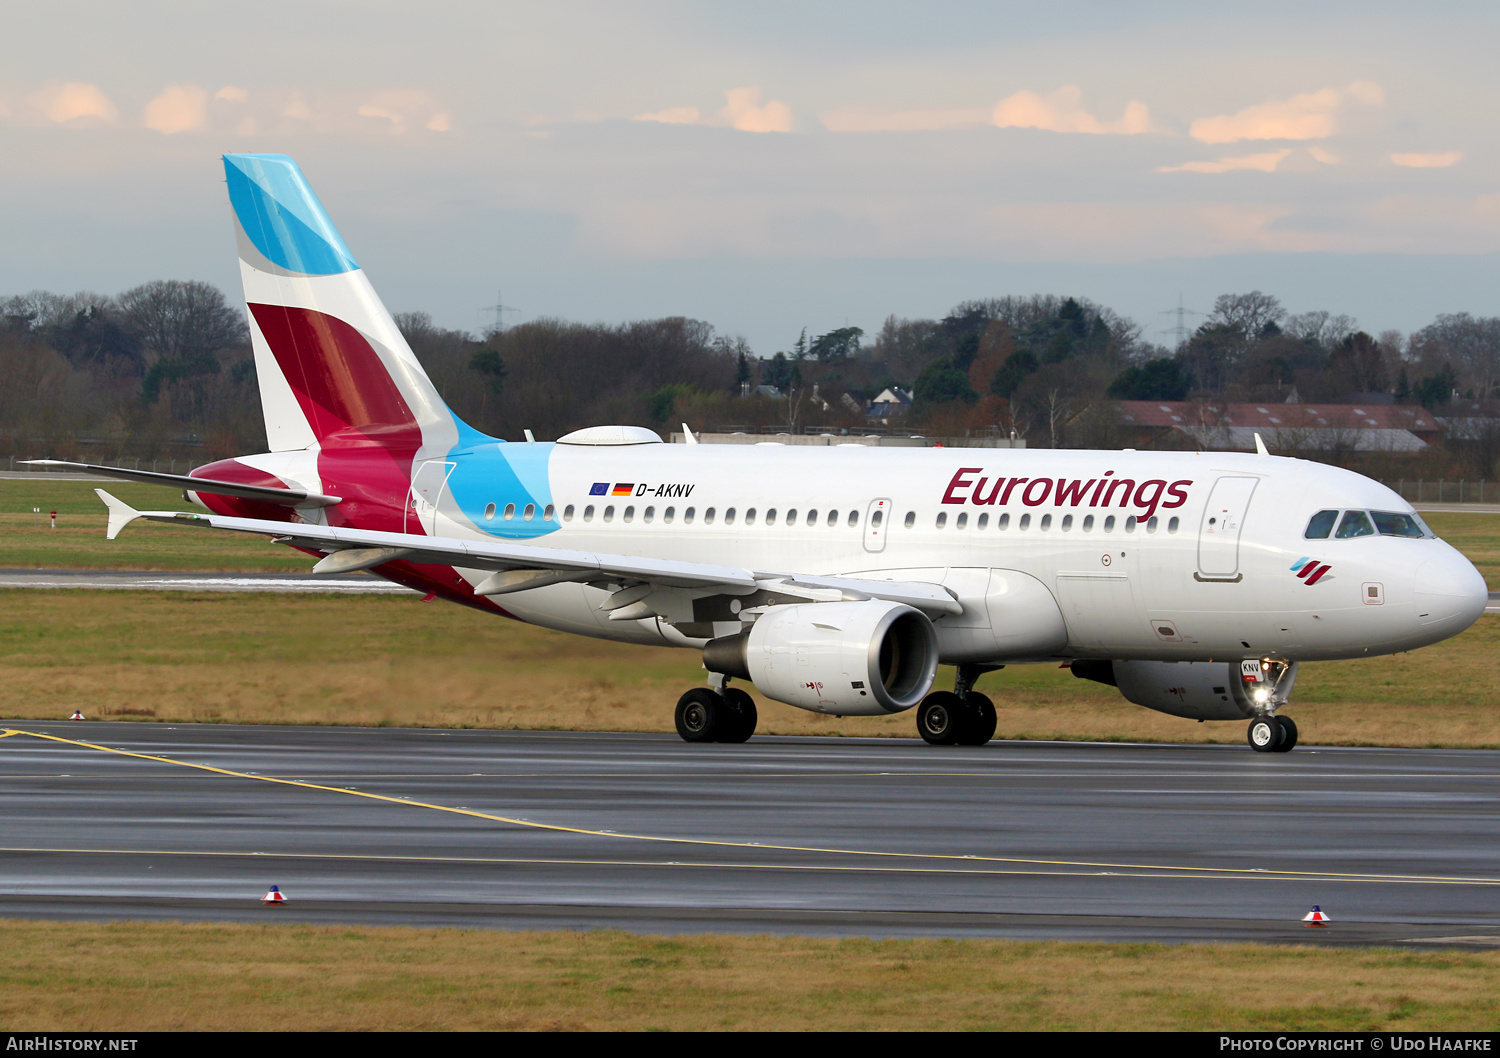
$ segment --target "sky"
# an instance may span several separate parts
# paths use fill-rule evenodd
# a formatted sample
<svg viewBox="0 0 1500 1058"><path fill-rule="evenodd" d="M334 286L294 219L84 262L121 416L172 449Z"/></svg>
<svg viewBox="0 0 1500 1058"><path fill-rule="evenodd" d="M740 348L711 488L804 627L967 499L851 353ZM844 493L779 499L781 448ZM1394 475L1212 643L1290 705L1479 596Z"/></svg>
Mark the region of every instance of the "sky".
<svg viewBox="0 0 1500 1058"><path fill-rule="evenodd" d="M1264 290L1294 312L1322 309L1354 316L1367 331L1415 330L1445 311L1500 316L1500 136L1492 114L1500 73L1490 54L1500 9L1474 3L994 3L927 0L922 3L400 3L381 0L264 0L254 5L139 0L131 4L57 1L7 9L7 57L0 84L0 296L40 289L113 293L154 278L204 279L240 296L221 152L282 152L296 158L391 311L427 311L443 326L477 331L495 320L498 299L507 325L543 317L602 323L677 314L704 319L768 356L808 334L854 324L873 334L887 315L937 317L964 299L1035 292L1082 295L1135 319L1149 339L1170 343L1179 300L1191 327L1219 293Z"/></svg>

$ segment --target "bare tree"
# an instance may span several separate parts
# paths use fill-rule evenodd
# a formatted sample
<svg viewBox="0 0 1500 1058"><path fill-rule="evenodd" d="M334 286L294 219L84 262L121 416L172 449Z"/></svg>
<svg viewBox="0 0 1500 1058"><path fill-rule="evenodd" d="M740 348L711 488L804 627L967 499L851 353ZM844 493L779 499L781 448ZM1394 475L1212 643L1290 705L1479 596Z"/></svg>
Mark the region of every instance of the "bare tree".
<svg viewBox="0 0 1500 1058"><path fill-rule="evenodd" d="M1218 296L1209 322L1237 330L1247 338L1254 339L1260 336L1268 324L1279 324L1286 316L1286 312L1274 296L1264 294L1258 290L1245 294L1227 294Z"/></svg>
<svg viewBox="0 0 1500 1058"><path fill-rule="evenodd" d="M141 285L120 295L118 302L125 321L139 336L148 367L161 359L189 363L210 357L224 349L242 345L246 342L246 322L242 313L228 305L222 292L212 285L197 281L166 281L158 280Z"/></svg>

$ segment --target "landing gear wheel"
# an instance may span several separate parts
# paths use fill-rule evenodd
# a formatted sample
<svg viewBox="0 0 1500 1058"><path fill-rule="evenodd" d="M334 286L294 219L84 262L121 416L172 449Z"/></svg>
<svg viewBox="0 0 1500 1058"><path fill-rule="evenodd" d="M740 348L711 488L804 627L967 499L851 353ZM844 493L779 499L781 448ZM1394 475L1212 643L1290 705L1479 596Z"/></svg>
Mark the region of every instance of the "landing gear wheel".
<svg viewBox="0 0 1500 1058"><path fill-rule="evenodd" d="M724 707L724 722L716 740L721 743L743 743L753 735L758 721L758 712L753 698L746 692L738 688L727 688L721 693Z"/></svg>
<svg viewBox="0 0 1500 1058"><path fill-rule="evenodd" d="M1298 741L1298 730L1296 724L1288 717L1277 715L1275 719L1280 727L1281 740L1276 747L1276 752L1286 753L1291 751L1296 745Z"/></svg>
<svg viewBox="0 0 1500 1058"><path fill-rule="evenodd" d="M1261 716L1251 721L1247 733L1247 739L1251 747L1258 752L1275 752L1283 738L1283 730L1277 718L1272 716Z"/></svg>
<svg viewBox="0 0 1500 1058"><path fill-rule="evenodd" d="M962 698L951 692L937 691L928 695L918 708L917 725L921 737L931 745L952 745L958 743L969 715Z"/></svg>
<svg viewBox="0 0 1500 1058"><path fill-rule="evenodd" d="M705 743L718 740L721 732L727 725L729 710L723 699L710 688L693 688L680 697L675 710L675 722L677 731L683 740L690 742Z"/></svg>
<svg viewBox="0 0 1500 1058"><path fill-rule="evenodd" d="M986 744L992 739L997 723L997 715L993 703L987 696L975 691L969 691L964 699L966 710L966 720L957 739L958 744L968 746L981 746Z"/></svg>

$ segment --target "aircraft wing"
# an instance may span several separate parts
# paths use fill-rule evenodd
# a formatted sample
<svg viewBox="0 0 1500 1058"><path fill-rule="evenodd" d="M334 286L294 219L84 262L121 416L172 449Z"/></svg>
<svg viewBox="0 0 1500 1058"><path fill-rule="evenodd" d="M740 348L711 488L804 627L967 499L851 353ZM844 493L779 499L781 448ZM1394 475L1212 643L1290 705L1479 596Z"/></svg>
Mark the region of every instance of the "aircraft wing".
<svg viewBox="0 0 1500 1058"><path fill-rule="evenodd" d="M684 589L744 596L760 593L781 601L837 601L871 597L904 603L934 616L962 613L962 606L944 587L929 583L884 581L801 574L789 571L757 571L714 564L543 547L506 540L468 540L186 512L138 511L101 489L95 490L109 509L107 537L113 540L124 527L138 518L269 536L283 543L326 553L313 572L349 572L404 558L419 563L495 571L474 589L480 595L498 595L565 581L620 585L605 606L617 620L655 613L648 601L653 591Z"/></svg>

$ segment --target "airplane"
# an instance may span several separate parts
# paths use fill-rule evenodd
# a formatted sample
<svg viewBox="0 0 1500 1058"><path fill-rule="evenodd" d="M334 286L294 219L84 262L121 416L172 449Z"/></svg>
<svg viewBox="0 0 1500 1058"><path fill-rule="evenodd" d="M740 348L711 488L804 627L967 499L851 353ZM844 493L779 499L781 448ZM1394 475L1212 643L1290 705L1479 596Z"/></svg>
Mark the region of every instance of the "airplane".
<svg viewBox="0 0 1500 1058"><path fill-rule="evenodd" d="M973 686L980 675L1013 664L1059 663L1145 707L1197 721L1248 721L1247 742L1258 752L1289 752L1298 727L1284 714L1301 661L1356 658L1407 651L1458 635L1486 610L1485 580L1393 490L1347 469L1257 453L791 446L772 441L740 446L672 443L637 425L595 425L546 442L510 442L475 431L446 407L296 163L282 154L223 155L269 451L210 463L184 476L39 460L177 488L207 513L135 510L102 489L111 541L136 518L265 536L316 556L315 574L365 570L438 598L569 633L700 651L708 682L681 695L673 720L686 742L744 743L757 728L756 702L733 679L787 705L842 717L915 711L918 734L932 745L984 745L996 731L995 706ZM939 663L957 666L954 690L933 689Z"/></svg>

